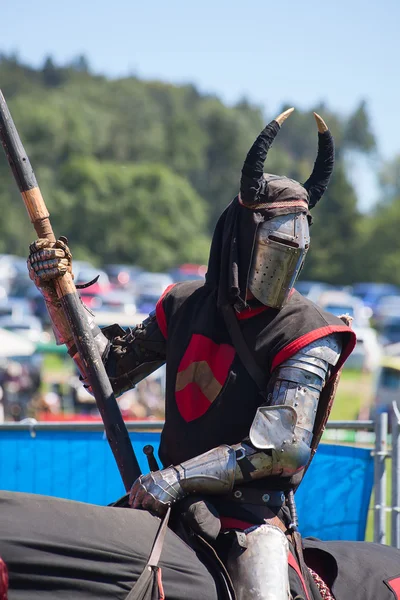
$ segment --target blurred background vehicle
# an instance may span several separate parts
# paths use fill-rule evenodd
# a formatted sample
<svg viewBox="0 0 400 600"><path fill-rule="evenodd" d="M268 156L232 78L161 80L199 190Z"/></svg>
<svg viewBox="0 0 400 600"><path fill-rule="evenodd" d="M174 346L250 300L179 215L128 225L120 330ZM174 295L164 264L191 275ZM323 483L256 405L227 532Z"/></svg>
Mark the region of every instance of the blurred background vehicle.
<svg viewBox="0 0 400 600"><path fill-rule="evenodd" d="M99 295L105 294L111 291L111 284L107 273L103 270L99 269L88 263L80 261L74 261L74 279L75 285L79 286L91 284L79 290L82 299L89 308L94 308L97 304Z"/></svg>
<svg viewBox="0 0 400 600"><path fill-rule="evenodd" d="M24 268L26 272L26 259L10 254L0 254L0 287L4 289L9 294L11 284L14 279L23 268Z"/></svg>
<svg viewBox="0 0 400 600"><path fill-rule="evenodd" d="M352 287L353 291L353 295L361 299L364 303L364 304L372 309L373 315L375 315L379 302L386 296L400 295L400 288L392 284L378 283L355 283Z"/></svg>
<svg viewBox="0 0 400 600"><path fill-rule="evenodd" d="M113 289L105 293L97 295L93 305L94 310L99 311L106 311L120 313L124 313L134 315L137 311L136 304L137 302L135 297L132 292L121 289Z"/></svg>
<svg viewBox="0 0 400 600"><path fill-rule="evenodd" d="M105 272L106 272L113 287L118 288L125 290L130 290L134 292L136 288L136 279L138 275L144 271L144 269L138 266L132 266L124 264L123 265L117 264L107 264L104 268Z"/></svg>
<svg viewBox="0 0 400 600"><path fill-rule="evenodd" d="M27 315L29 316L11 317L6 316L0 317L0 328L16 333L36 343L42 341L42 342L49 341L50 338L48 334L44 331L42 323L38 317Z"/></svg>
<svg viewBox="0 0 400 600"><path fill-rule="evenodd" d="M395 317L400 316L400 295L389 295L381 297L377 303L376 308L374 314L374 323L378 330L379 330L385 320Z"/></svg>
<svg viewBox="0 0 400 600"><path fill-rule="evenodd" d="M207 265L202 265L186 263L181 265L180 266L170 270L169 273L171 277L174 282L190 281L197 280L204 280L207 270Z"/></svg>
<svg viewBox="0 0 400 600"><path fill-rule="evenodd" d="M304 281L300 280L296 281L295 288L298 292L312 301L317 302L321 294L326 290L333 289L332 285L326 283L315 281Z"/></svg>
<svg viewBox="0 0 400 600"><path fill-rule="evenodd" d="M400 342L400 315L388 317L382 320L379 325L379 330L378 328L380 342L385 346L396 344Z"/></svg>
<svg viewBox="0 0 400 600"><path fill-rule="evenodd" d="M358 298L346 292L333 290L322 292L316 301L323 309L337 316L347 314L353 319L352 326L355 327L369 327L372 314L372 310L367 306Z"/></svg>
<svg viewBox="0 0 400 600"><path fill-rule="evenodd" d="M148 314L154 310L157 302L160 297L169 285L173 283L172 277L166 273L161 273L141 272L136 279L137 301L137 310L141 313Z"/></svg>
<svg viewBox="0 0 400 600"><path fill-rule="evenodd" d="M352 322L351 326L356 334L357 340L356 346L345 364L345 369L360 370L366 372L372 372L378 367L382 353L381 345L378 339L377 332L370 326L370 319L372 315L372 309L364 304L363 301L347 292L330 289L332 290L322 292L318 298L317 303L326 311L338 316L347 315L352 318Z"/></svg>
<svg viewBox="0 0 400 600"><path fill-rule="evenodd" d="M375 377L373 401L369 413L368 417L372 418L377 414L383 412L387 412L391 413L393 409L393 402L395 402L400 410L400 356L390 356L383 356Z"/></svg>
<svg viewBox="0 0 400 600"><path fill-rule="evenodd" d="M32 397L42 384L42 356L35 353L36 345L32 340L0 327L0 418L7 420L19 420L27 415L27 407Z"/></svg>
<svg viewBox="0 0 400 600"><path fill-rule="evenodd" d="M344 369L358 370L362 372L373 373L379 366L382 355L382 346L379 341L376 331L370 327L359 327L355 326L353 329L356 335L357 340L355 348L345 363Z"/></svg>

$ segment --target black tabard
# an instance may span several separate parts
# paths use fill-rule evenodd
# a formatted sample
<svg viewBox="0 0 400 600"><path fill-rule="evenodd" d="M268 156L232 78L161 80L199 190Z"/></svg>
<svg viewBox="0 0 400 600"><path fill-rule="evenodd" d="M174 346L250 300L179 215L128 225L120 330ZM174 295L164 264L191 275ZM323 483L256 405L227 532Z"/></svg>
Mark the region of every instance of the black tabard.
<svg viewBox="0 0 400 600"><path fill-rule="evenodd" d="M221 444L236 444L248 435L257 407L263 404L263 399L251 377L241 363L233 347L222 316L217 306L215 293L209 286L196 282L183 282L170 287L158 302L156 312L158 324L167 341L166 380L166 417L160 445L160 457L164 465L176 464L200 454ZM262 307L238 314L243 335L259 366L264 368L268 374L280 364L312 341L333 333L341 335L343 339L342 355L336 370L341 366L355 345L355 335L339 318L323 311L312 302L294 291L283 308L279 310Z"/></svg>

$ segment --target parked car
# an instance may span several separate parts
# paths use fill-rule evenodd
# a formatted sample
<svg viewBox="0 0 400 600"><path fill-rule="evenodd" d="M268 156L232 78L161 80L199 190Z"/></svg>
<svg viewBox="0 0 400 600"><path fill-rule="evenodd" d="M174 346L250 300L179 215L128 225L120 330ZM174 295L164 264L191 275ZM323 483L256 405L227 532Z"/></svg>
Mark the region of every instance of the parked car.
<svg viewBox="0 0 400 600"><path fill-rule="evenodd" d="M379 326L379 338L381 343L385 346L400 343L400 316L394 316L383 319Z"/></svg>
<svg viewBox="0 0 400 600"><path fill-rule="evenodd" d="M156 303L167 287L173 283L173 281L169 274L161 273L156 273L144 272L139 274L136 281L137 287L137 308L140 313L145 313L147 314L155 309Z"/></svg>
<svg viewBox="0 0 400 600"><path fill-rule="evenodd" d="M174 282L190 281L199 280L204 280L207 269L207 265L202 265L189 263L185 263L175 268L170 270L169 273L172 278Z"/></svg>
<svg viewBox="0 0 400 600"><path fill-rule="evenodd" d="M84 285L93 281L98 277L97 281L96 281L89 286L78 290L84 303L90 308L95 308L99 302L98 298L102 295L108 293L111 289L110 281L106 272L100 269L78 263L78 268L75 272L75 280L74 278L75 285Z"/></svg>
<svg viewBox="0 0 400 600"><path fill-rule="evenodd" d="M33 308L29 300L25 298L17 297L9 297L11 298L6 298L2 301L0 301L0 317L8 317L14 319L22 319L26 317L34 316Z"/></svg>
<svg viewBox="0 0 400 600"><path fill-rule="evenodd" d="M15 255L7 254L0 254L0 285L5 288L5 289L8 294L10 287L11 283L17 273L18 269L19 268L23 260L25 269L26 271L26 259L24 259Z"/></svg>
<svg viewBox="0 0 400 600"><path fill-rule="evenodd" d="M138 266L133 266L121 264L108 264L103 267L108 276L112 285L118 288L132 290L133 292L136 288L136 279L138 275L144 271L144 269Z"/></svg>
<svg viewBox="0 0 400 600"><path fill-rule="evenodd" d="M6 316L4 317L0 317L0 327L6 330L17 334L24 337L33 342L48 341L48 334L45 334L40 319L34 316L25 316L21 318L15 318Z"/></svg>
<svg viewBox="0 0 400 600"><path fill-rule="evenodd" d="M130 292L119 289L115 289L103 294L99 294L96 298L93 308L96 311L105 311L119 313L123 313L132 315L137 312L135 296Z"/></svg>
<svg viewBox="0 0 400 600"><path fill-rule="evenodd" d="M357 283L353 285L353 295L361 299L364 303L364 304L372 309L374 315L381 299L386 296L393 295L400 295L400 288L392 284L376 283Z"/></svg>
<svg viewBox="0 0 400 600"><path fill-rule="evenodd" d="M324 291L332 289L331 285L323 282L313 281L297 281L295 284L295 289L301 294L314 302L318 302L318 299Z"/></svg>
<svg viewBox="0 0 400 600"><path fill-rule="evenodd" d="M377 328L379 329L380 325L388 318L395 317L400 317L400 295L383 296L377 304L374 316L374 321Z"/></svg>
<svg viewBox="0 0 400 600"><path fill-rule="evenodd" d="M107 274L104 270L98 269L94 267L82 267L76 270L74 264L74 279L75 285L80 284L84 284L88 283L97 278L97 282L90 287L98 286L96 287L103 292L109 291L111 288L110 280Z"/></svg>
<svg viewBox="0 0 400 600"><path fill-rule="evenodd" d="M392 411L393 402L396 402L400 410L400 356L385 356L382 359L376 376L373 402L370 413L370 418L372 418L378 413Z"/></svg>
<svg viewBox="0 0 400 600"><path fill-rule="evenodd" d="M372 314L371 308L365 306L361 300L346 292L333 289L322 293L319 298L318 303L324 310L338 316L346 314L353 318L352 327L356 335L357 340L356 345L352 353L346 362L345 368L372 372L378 367L382 353L382 349L376 332L370 325L370 318Z"/></svg>
<svg viewBox="0 0 400 600"><path fill-rule="evenodd" d="M349 369L360 370L366 372L375 372L378 368L382 357L383 351L382 346L379 341L377 333L372 327L355 327L353 329L356 336L356 346L346 361L344 369Z"/></svg>
<svg viewBox="0 0 400 600"><path fill-rule="evenodd" d="M161 273L143 272L138 275L136 280L138 292L140 294L148 294L161 295L167 287L173 283L173 281L170 275L166 273Z"/></svg>
<svg viewBox="0 0 400 600"><path fill-rule="evenodd" d="M25 264L25 269L18 272L11 283L8 300L12 305L15 302L28 302L31 308L33 315L38 317L45 324L50 324L50 321L43 296L33 283L29 276Z"/></svg>
<svg viewBox="0 0 400 600"><path fill-rule="evenodd" d="M319 297L317 303L326 311L338 316L345 314L347 314L353 318L353 327L369 327L370 325L369 319L372 315L372 310L364 305L364 303L358 298L346 292L334 290L330 290L322 293Z"/></svg>

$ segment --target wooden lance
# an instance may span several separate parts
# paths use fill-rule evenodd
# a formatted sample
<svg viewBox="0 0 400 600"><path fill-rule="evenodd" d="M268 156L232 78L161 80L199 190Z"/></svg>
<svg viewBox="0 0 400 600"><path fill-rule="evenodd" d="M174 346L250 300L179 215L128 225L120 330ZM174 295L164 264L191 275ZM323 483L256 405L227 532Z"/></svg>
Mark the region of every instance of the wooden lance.
<svg viewBox="0 0 400 600"><path fill-rule="evenodd" d="M140 469L123 419L90 328L80 297L75 287L71 274L67 272L62 276L54 280L56 290L64 311L70 324L76 346L86 368L90 385L105 427L105 432L123 481L126 491L130 489L133 483L140 474ZM15 126L3 95L0 90L0 139L31 221L39 238L46 238L54 243L56 239L51 226L48 212L34 173Z"/></svg>

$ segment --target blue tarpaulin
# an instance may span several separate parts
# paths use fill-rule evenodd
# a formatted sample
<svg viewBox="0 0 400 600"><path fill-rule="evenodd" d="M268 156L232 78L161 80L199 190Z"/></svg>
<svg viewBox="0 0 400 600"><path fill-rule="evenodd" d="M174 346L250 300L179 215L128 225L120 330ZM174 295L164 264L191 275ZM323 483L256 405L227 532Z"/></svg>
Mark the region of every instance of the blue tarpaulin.
<svg viewBox="0 0 400 600"><path fill-rule="evenodd" d="M300 530L304 536L312 536L327 540L364 540L369 505L373 485L374 471L373 458L370 450L361 448L328 444L320 444L316 455L295 496L299 517Z"/></svg>
<svg viewBox="0 0 400 600"><path fill-rule="evenodd" d="M33 437L29 431L6 431L0 432L0 487L5 490L30 492L103 505L107 505L125 493L118 470L104 434L100 432L36 431ZM310 535L324 539L363 540L368 510L373 482L373 460L369 450L345 446L321 444L311 466L296 495L301 531L303 535ZM148 471L147 460L141 449L147 444L152 444L158 451L159 433L142 432L130 434L143 473Z"/></svg>

